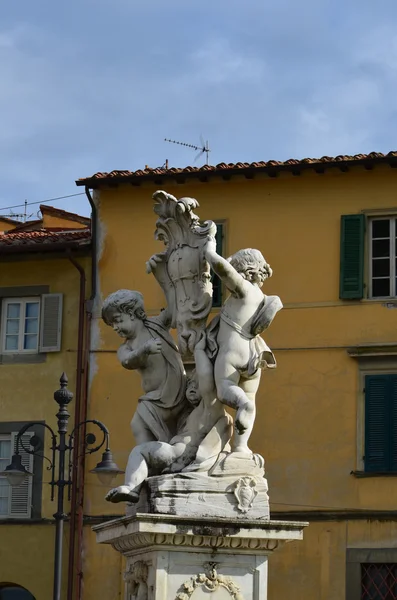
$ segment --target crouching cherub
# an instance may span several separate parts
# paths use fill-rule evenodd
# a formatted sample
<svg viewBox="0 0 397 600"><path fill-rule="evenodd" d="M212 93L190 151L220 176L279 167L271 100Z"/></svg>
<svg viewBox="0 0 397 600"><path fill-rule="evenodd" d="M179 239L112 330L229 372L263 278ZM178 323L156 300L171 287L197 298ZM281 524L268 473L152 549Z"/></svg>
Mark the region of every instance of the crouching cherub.
<svg viewBox="0 0 397 600"><path fill-rule="evenodd" d="M221 279L230 293L219 314L209 325L207 336L208 352L214 363L214 374L218 398L220 402L236 410L235 425L237 434L234 438L232 450L240 452L249 452L248 441L253 428L256 413L255 398L260 382L261 370L266 367L273 368L277 365L273 354L260 335L271 323L275 315L283 306L278 296L265 296L260 290L266 278L272 276L272 270L258 250L252 249L240 250L227 260L217 254L215 238L209 237L205 253L206 258L213 270Z"/></svg>
<svg viewBox="0 0 397 600"><path fill-rule="evenodd" d="M213 366L205 351L206 345L206 338L204 332L194 350L194 354L196 366L195 372L187 383L186 398L195 408L188 416L185 424L179 432L169 442L153 441L137 445L130 453L126 469L124 485L111 489L106 496L106 500L114 503L123 502L136 503L139 499L141 486L148 477L165 473L176 473L184 471L208 470L228 444L232 433L232 420L216 397L215 383L213 377Z"/></svg>
<svg viewBox="0 0 397 600"><path fill-rule="evenodd" d="M167 442L176 434L178 422L186 407L185 398L186 377L180 354L169 332L170 320L167 310L162 311L158 317L147 317L144 309L143 296L138 291L120 290L106 298L102 310L102 317L105 323L113 328L125 341L120 347L117 354L120 362L124 368L139 371L144 395L140 397L137 408L131 423L132 431L137 444L153 441Z"/></svg>

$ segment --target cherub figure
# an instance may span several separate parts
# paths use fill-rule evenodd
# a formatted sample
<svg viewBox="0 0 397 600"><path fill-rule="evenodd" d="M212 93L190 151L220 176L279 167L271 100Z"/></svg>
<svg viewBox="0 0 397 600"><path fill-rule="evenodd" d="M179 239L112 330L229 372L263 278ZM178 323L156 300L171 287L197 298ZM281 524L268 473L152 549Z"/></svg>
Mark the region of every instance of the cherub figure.
<svg viewBox="0 0 397 600"><path fill-rule="evenodd" d="M102 310L102 317L105 323L113 328L125 341L118 350L118 358L124 368L139 371L144 395L139 399L138 406L131 423L131 428L137 444L153 441L167 442L176 434L178 421L186 408L185 397L186 376L180 354L169 332L170 320L167 310L162 311L158 317L147 317L144 309L143 296L137 291L119 290L106 298Z"/></svg>
<svg viewBox="0 0 397 600"><path fill-rule="evenodd" d="M220 402L236 410L235 425L237 433L233 442L233 451L244 452L251 452L248 447L248 440L252 431L256 414L255 398L260 382L261 370L265 367L275 368L276 362L273 354L259 334L271 324L275 315L282 307L281 300L276 296L265 296L260 290L266 278L272 276L272 270L258 250L252 249L240 250L227 260L217 254L215 240L210 236L206 249L205 255L213 270L222 280L230 293L219 314L208 326L208 342L209 354L214 361L214 372L217 394Z"/></svg>
<svg viewBox="0 0 397 600"><path fill-rule="evenodd" d="M106 500L116 503L125 501L131 503L138 502L142 484L149 476L158 475L162 473L176 473L185 470L193 471L209 468L228 443L232 434L231 418L217 399L213 374L213 366L206 353L206 341L204 333L196 345L194 351L195 355L196 371L188 382L186 393L187 400L195 407L188 416L184 427L169 443L157 441L153 441L137 445L130 453L126 469L124 485L111 489L106 496Z"/></svg>

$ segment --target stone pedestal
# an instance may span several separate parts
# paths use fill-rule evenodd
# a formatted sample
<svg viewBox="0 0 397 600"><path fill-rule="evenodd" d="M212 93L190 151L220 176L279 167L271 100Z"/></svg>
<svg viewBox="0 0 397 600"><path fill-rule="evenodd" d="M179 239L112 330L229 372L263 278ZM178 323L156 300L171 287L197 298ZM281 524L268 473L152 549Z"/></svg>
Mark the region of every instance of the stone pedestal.
<svg viewBox="0 0 397 600"><path fill-rule="evenodd" d="M307 523L264 520L246 520L226 518L194 517L139 513L134 516L121 518L94 527L98 542L108 544L126 557L126 600L212 600L267 600L268 557L284 543L303 539L303 530Z"/></svg>
<svg viewBox="0 0 397 600"><path fill-rule="evenodd" d="M261 455L223 452L209 472L190 472L186 470L177 474L162 475L149 477L142 486L138 504L127 504L126 515L131 516L140 513L171 515L191 518L197 515L204 517L240 519L251 520L257 519L270 520L268 489L267 481L264 476L264 461Z"/></svg>

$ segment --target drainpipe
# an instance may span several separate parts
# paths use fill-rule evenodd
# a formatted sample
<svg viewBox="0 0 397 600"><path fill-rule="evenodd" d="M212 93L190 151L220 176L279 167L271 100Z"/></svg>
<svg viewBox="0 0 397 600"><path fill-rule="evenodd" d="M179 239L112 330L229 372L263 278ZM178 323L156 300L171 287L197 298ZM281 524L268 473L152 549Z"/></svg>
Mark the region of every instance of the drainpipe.
<svg viewBox="0 0 397 600"><path fill-rule="evenodd" d="M92 304L95 299L97 287L97 271L96 267L97 251L98 242L97 237L97 209L94 202L88 187L85 187L85 193L90 204L91 208L91 228L92 248L91 255L92 253L91 274L91 289L90 304ZM89 308L92 309L91 305Z"/></svg>
<svg viewBox="0 0 397 600"><path fill-rule="evenodd" d="M85 431L76 430L80 433L79 442L75 444L81 457L78 462L76 475L73 479L71 506L70 537L68 572L68 579L67 600L73 600L75 590L76 591L75 600L81 600L82 594L82 584L83 574L82 569L83 523L85 463L84 445ZM92 316L92 307L96 295L97 281L96 261L97 253L97 210L88 187L86 187L85 192L91 207L91 237L92 241L91 258L91 294L89 300L85 303L85 288L82 303L82 312L83 320L80 328L80 318L79 322L79 335L83 340L83 345L81 349L81 367L77 369L80 374L80 405L77 412L77 397L76 404L75 423L85 421L87 417L89 360L90 337ZM78 263L74 264L80 273L81 281L84 273L84 287L85 285L85 272ZM76 568L73 567L77 550ZM84 318L84 309L87 318Z"/></svg>
<svg viewBox="0 0 397 600"><path fill-rule="evenodd" d="M73 257L69 251L68 256L70 261L79 272L80 282L78 321L77 365L76 366L76 389L75 402L74 421L75 425L81 421L82 385L82 377L85 370L83 360L85 325L85 304L86 282L85 272L83 268ZM73 596L74 578L75 540L77 497L79 489L79 483L78 479L79 473L78 460L73 460L72 473L71 502L70 521L69 559L68 564L68 580L67 599L72 600ZM74 437L74 446L76 450L76 455L80 456L81 452L80 450L82 445L81 440L84 440L84 433L77 427Z"/></svg>

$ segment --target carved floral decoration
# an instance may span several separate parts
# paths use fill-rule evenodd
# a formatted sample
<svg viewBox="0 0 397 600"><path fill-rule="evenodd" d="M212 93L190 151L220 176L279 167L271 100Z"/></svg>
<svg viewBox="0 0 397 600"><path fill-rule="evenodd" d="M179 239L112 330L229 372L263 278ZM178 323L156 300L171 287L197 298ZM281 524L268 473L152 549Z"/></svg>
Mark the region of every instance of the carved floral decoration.
<svg viewBox="0 0 397 600"><path fill-rule="evenodd" d="M220 587L225 589L233 600L244 600L239 586L229 577L218 574L216 569L217 563L210 562L212 563L205 563L204 568L206 569L205 573L200 573L183 583L181 587L182 591L177 594L176 600L190 600L194 592L197 588L202 587L207 591L211 592L215 591Z"/></svg>

